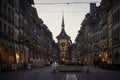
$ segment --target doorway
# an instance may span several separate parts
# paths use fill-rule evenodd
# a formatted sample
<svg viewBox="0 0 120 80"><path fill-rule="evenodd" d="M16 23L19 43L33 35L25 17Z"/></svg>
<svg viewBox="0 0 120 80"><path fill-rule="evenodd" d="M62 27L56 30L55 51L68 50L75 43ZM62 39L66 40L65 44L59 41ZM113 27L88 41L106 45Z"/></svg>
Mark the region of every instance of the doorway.
<svg viewBox="0 0 120 80"><path fill-rule="evenodd" d="M116 52L114 58L114 60L115 64L119 64L119 54L120 53Z"/></svg>
<svg viewBox="0 0 120 80"><path fill-rule="evenodd" d="M2 70L2 63L1 56L1 52L0 54L0 73Z"/></svg>

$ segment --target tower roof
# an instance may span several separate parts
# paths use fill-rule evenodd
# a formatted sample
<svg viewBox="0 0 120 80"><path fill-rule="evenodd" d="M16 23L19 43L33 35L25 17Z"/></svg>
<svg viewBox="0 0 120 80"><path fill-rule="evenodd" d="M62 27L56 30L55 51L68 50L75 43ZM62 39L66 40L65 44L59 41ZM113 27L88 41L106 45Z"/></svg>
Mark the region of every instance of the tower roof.
<svg viewBox="0 0 120 80"><path fill-rule="evenodd" d="M65 27L64 20L64 15L63 13L62 20L62 25L60 25L64 28Z"/></svg>
<svg viewBox="0 0 120 80"><path fill-rule="evenodd" d="M59 39L70 39L70 38L66 33L64 27L65 29L64 20L64 15L63 13L62 20L62 26L61 24L62 28L62 29L60 33L56 38Z"/></svg>
<svg viewBox="0 0 120 80"><path fill-rule="evenodd" d="M70 38L66 33L64 29L63 27L60 33L56 38L59 39L63 39L61 38L66 39L70 39Z"/></svg>

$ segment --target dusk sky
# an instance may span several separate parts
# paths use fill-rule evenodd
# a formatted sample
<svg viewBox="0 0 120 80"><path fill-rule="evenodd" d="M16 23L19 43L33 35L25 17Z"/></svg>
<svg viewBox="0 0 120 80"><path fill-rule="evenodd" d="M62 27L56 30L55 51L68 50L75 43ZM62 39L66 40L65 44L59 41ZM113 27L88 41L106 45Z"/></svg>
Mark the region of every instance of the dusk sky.
<svg viewBox="0 0 120 80"><path fill-rule="evenodd" d="M79 2L97 2L97 5L99 5L100 0L34 0L35 4L35 6L37 10L39 17L44 21L44 25L45 23L51 32L52 32L54 40L55 40L56 43L57 41L56 36L58 36L59 35L61 31L61 27L62 19L63 12L64 10L64 15L65 29L66 33L71 37L72 42L75 42L75 39L81 26L81 22L82 22L85 16L90 10L89 11L90 5L89 3L82 3L68 4L66 3ZM38 3L64 3L62 4L36 4ZM65 3L67 4L64 4Z"/></svg>

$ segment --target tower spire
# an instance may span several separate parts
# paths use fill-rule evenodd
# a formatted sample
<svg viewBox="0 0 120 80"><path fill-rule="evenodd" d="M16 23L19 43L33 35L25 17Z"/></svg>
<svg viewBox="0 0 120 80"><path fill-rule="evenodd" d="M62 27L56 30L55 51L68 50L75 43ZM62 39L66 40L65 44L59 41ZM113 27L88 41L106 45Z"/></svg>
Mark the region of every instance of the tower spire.
<svg viewBox="0 0 120 80"><path fill-rule="evenodd" d="M62 25L61 25L63 29L65 27L64 20L64 12L63 10L62 21Z"/></svg>

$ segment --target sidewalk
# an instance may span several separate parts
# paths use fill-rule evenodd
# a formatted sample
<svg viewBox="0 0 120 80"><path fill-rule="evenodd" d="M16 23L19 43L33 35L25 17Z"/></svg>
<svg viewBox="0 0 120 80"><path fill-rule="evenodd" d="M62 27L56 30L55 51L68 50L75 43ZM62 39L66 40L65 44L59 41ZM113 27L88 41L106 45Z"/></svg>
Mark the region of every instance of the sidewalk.
<svg viewBox="0 0 120 80"><path fill-rule="evenodd" d="M120 80L120 71L106 70L98 67L96 68L93 66L84 66L83 69L83 73L81 73L77 74L78 80ZM89 73L87 73L87 69L89 69Z"/></svg>
<svg viewBox="0 0 120 80"><path fill-rule="evenodd" d="M4 71L0 72L0 74L6 73L10 73L23 72L28 72L38 70L42 70L44 68L39 68L33 67L35 68L27 69L20 69L8 71Z"/></svg>
<svg viewBox="0 0 120 80"><path fill-rule="evenodd" d="M106 71L113 72L120 72L118 69L118 71L116 70L112 70L103 68L91 66L83 66L83 68L84 70L88 68L93 71L98 70L105 71L108 72Z"/></svg>

